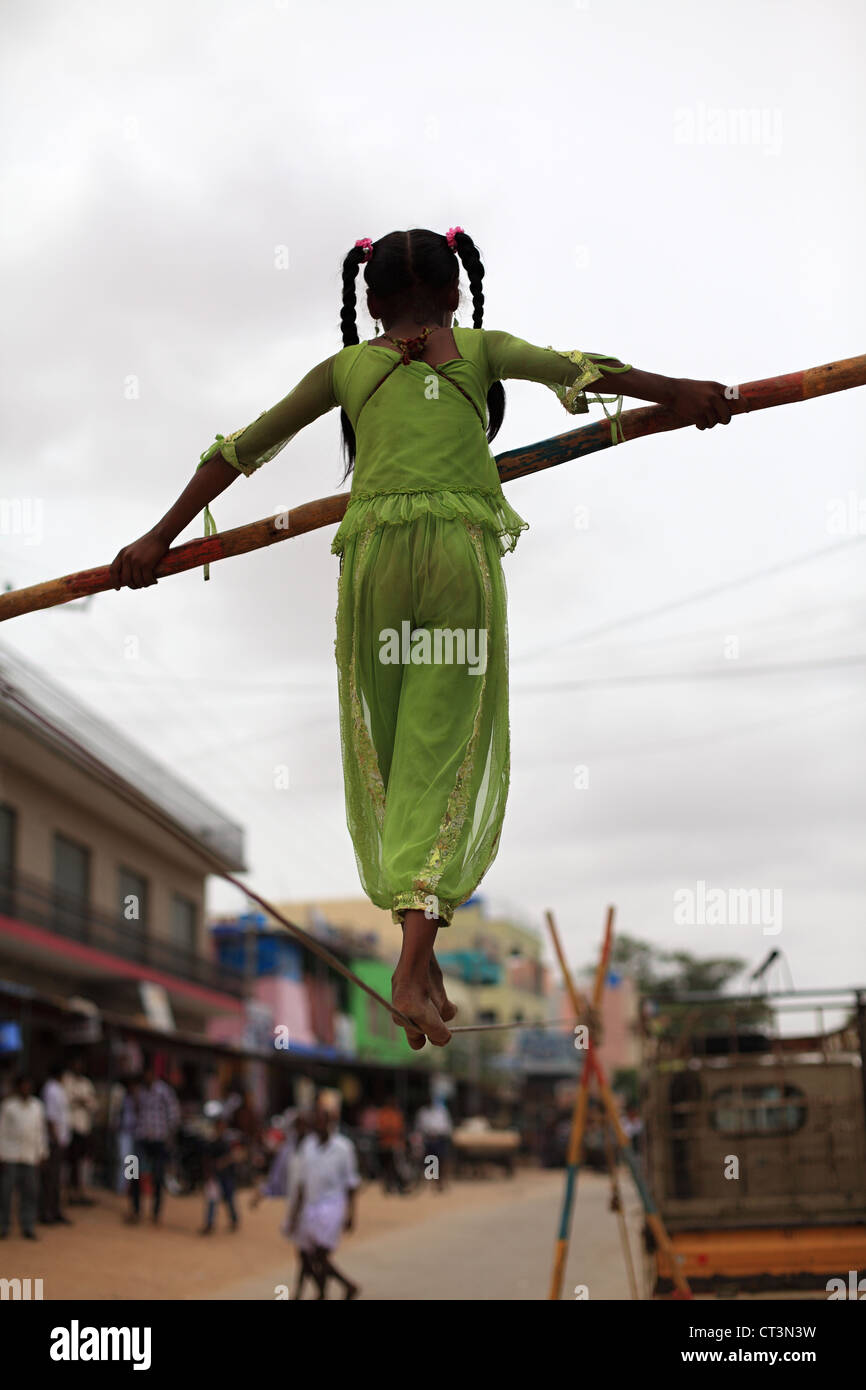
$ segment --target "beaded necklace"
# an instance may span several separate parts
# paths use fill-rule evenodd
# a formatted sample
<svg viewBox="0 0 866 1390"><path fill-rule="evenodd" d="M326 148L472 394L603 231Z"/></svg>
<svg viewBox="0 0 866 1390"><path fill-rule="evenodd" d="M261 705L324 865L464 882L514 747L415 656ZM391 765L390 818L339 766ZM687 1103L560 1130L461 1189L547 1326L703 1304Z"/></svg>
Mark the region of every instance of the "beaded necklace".
<svg viewBox="0 0 866 1390"><path fill-rule="evenodd" d="M433 327L425 327L419 336L411 338L396 338L387 333L382 333L384 338L394 344L401 354L401 361L407 364L410 360L420 357L426 344L426 340L433 331Z"/></svg>
<svg viewBox="0 0 866 1390"><path fill-rule="evenodd" d="M374 387L363 404L365 405L399 365L418 359L423 351L428 337L435 330L431 327L425 327L417 338L396 338L384 332L383 337L395 345L401 356L388 370ZM431 370L458 390L471 405L481 423L482 429L486 431L486 422L476 403L464 388L457 382L444 373L438 365L429 364Z"/></svg>

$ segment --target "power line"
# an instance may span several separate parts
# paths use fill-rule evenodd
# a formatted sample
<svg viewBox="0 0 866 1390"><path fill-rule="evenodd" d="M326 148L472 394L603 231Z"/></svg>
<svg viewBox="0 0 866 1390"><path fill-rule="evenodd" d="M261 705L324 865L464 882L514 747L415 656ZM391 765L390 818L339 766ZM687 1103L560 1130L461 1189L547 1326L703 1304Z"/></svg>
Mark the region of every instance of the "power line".
<svg viewBox="0 0 866 1390"><path fill-rule="evenodd" d="M522 655L517 660L522 661L529 660L542 653L571 643L588 641L612 631L657 617L695 603L704 601L720 593L748 585L789 569L837 555L866 541L866 536L858 536L830 547L822 547L793 558L718 584L652 608L611 620L596 627L557 638Z"/></svg>
<svg viewBox="0 0 866 1390"><path fill-rule="evenodd" d="M750 735L771 727L775 730L782 726L794 723L801 725L804 721L843 710L866 701L866 691L861 690L858 694L828 702L783 716L775 715L771 718L732 726L727 724L722 728L715 728L699 735L678 739L659 740L653 743L613 750L588 751L587 757L593 766L602 763L635 759L646 756L656 756L691 747L715 747L718 743ZM561 764L562 759L559 755L556 760L557 765ZM548 760L541 766L550 765L552 760Z"/></svg>
<svg viewBox="0 0 866 1390"><path fill-rule="evenodd" d="M511 686L512 693L535 695L562 692L579 689L610 688L633 685L675 683L708 680L726 680L731 678L768 677L800 673L820 669L845 669L866 664L866 653L800 662L781 663L774 665L754 665L743 667L734 662L730 662L730 669L688 672L638 673L617 677L580 678L568 681L543 685Z"/></svg>

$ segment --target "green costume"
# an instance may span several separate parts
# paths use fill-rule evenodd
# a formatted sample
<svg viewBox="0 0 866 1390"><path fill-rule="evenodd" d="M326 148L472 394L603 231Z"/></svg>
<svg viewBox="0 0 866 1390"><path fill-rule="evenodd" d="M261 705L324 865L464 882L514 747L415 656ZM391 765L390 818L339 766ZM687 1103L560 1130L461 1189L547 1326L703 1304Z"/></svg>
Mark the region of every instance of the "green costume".
<svg viewBox="0 0 866 1390"><path fill-rule="evenodd" d="M357 450L350 503L330 549L341 557L336 624L336 650L346 811L361 880L368 897L400 922L407 908L420 908L447 925L456 907L472 895L496 855L509 783L508 676L506 594L500 559L528 526L505 500L486 433L486 396L492 382L517 378L547 384L571 414L587 411L585 388L609 370L602 355L540 348L504 332L456 327L452 332L459 355L435 367L374 343L350 345L314 368L284 400L242 430L217 440L202 456L203 463L217 452L247 475L275 456L302 427L339 404L356 432Z"/></svg>

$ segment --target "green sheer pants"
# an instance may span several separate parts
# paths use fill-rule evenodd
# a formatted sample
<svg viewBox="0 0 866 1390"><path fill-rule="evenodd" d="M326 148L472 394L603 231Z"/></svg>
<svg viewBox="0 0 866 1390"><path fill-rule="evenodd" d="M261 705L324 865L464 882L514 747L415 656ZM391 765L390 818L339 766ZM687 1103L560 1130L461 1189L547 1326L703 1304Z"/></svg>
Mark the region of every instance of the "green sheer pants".
<svg viewBox="0 0 866 1390"><path fill-rule="evenodd" d="M406 524L372 527L347 539L342 559L338 593L336 654L338 667L342 752L347 819L363 888L373 903L390 911L398 924L408 908L420 908L447 926L456 907L470 897L496 855L507 797L509 776L508 673L506 592L496 534L475 523L425 514Z"/></svg>

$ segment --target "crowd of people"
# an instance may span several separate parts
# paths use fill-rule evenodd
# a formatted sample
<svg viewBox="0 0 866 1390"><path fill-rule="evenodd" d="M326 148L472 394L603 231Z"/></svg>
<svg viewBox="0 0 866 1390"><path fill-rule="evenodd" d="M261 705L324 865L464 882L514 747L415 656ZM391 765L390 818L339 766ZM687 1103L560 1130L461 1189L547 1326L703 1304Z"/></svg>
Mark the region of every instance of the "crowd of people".
<svg viewBox="0 0 866 1390"><path fill-rule="evenodd" d="M358 1144L364 1176L371 1180L381 1180L384 1192L404 1195L415 1187L419 1176L436 1179L436 1191L444 1190L450 1174L453 1122L444 1100L433 1098L419 1109L412 1126L394 1096L390 1094L381 1106L370 1104L361 1112Z"/></svg>
<svg viewBox="0 0 866 1390"><path fill-rule="evenodd" d="M94 1085L86 1075L83 1058L77 1056L64 1068L58 1064L49 1068L39 1096L35 1092L32 1078L23 1074L16 1077L11 1092L0 1103L0 1239L9 1235L13 1202L17 1195L19 1224L25 1239L36 1240L36 1223L47 1226L71 1224L63 1207L93 1205L86 1189L86 1178L97 1099Z"/></svg>
<svg viewBox="0 0 866 1390"><path fill-rule="evenodd" d="M450 1178L454 1127L447 1105L435 1094L410 1118L392 1094L355 1112L356 1126L347 1134L340 1124L340 1092L321 1090L311 1110L290 1109L265 1126L240 1080L229 1081L219 1101L197 1102L186 1119L176 1090L147 1063L141 1073L112 1084L101 1099L80 1055L48 1068L38 1095L31 1077L19 1074L0 1104L0 1239L9 1235L15 1206L22 1236L37 1240L36 1225L69 1225L68 1207L92 1205L97 1156L103 1183L126 1196L124 1219L133 1226L146 1217L159 1224L166 1188L173 1194L201 1191L203 1201L201 1236L212 1236L222 1223L231 1234L241 1227L239 1190L251 1187L250 1208L267 1198L280 1198L286 1205L281 1231L295 1244L299 1261L292 1298L301 1298L309 1283L322 1299L335 1280L348 1300L360 1291L333 1261L342 1233L354 1224L358 1189L363 1181L381 1183L384 1194L406 1196L428 1178L437 1192L444 1191ZM601 1117L590 1116L583 1160L592 1166L606 1157ZM623 1120L632 1143L639 1143L640 1122L637 1110L629 1105ZM100 1121L99 1146L94 1143L97 1115Z"/></svg>
<svg viewBox="0 0 866 1390"><path fill-rule="evenodd" d="M175 1176L181 1147L182 1109L176 1090L149 1066L111 1087L104 1116L110 1154L106 1165L103 1143L100 1161L105 1183L126 1195L125 1221L134 1225L146 1217L159 1224L167 1182L176 1191L201 1187L204 1205L201 1235L213 1235L223 1207L230 1233L239 1229L238 1188L252 1184L251 1208L267 1197L282 1198L287 1206L281 1230L297 1246L298 1270L293 1296L299 1299L310 1282L321 1299L334 1279L349 1299L357 1296L358 1287L337 1268L333 1258L343 1231L352 1227L361 1177L381 1182L386 1193L406 1194L424 1164L427 1176L446 1180L452 1122L446 1106L437 1099L420 1108L412 1126L393 1096L362 1111L356 1143L339 1129L340 1097L336 1091L321 1091L311 1112L290 1109L266 1130L243 1088L235 1082L226 1087L221 1101L203 1104L196 1160L187 1186L178 1187ZM17 1074L0 1102L0 1237L8 1237L15 1214L24 1239L37 1240L36 1226L70 1225L69 1206L93 1206L94 1126L101 1106L82 1055L48 1067L38 1092L31 1075Z"/></svg>
<svg viewBox="0 0 866 1390"><path fill-rule="evenodd" d="M36 1226L72 1225L68 1207L94 1205L94 1179L127 1196L126 1220L133 1225L143 1217L146 1203L151 1221L158 1224L167 1184L175 1192L187 1192L203 1185L209 1202L224 1200L231 1213L237 1184L249 1180L256 1164L265 1162L264 1130L241 1084L230 1082L209 1120L204 1103L194 1102L192 1118L184 1113L175 1088L148 1065L139 1073L97 1088L88 1075L81 1055L47 1066L41 1086L26 1072L0 1081L0 1238L9 1235L15 1207L23 1238L38 1240ZM213 1211L206 1208L204 1230L213 1229Z"/></svg>

